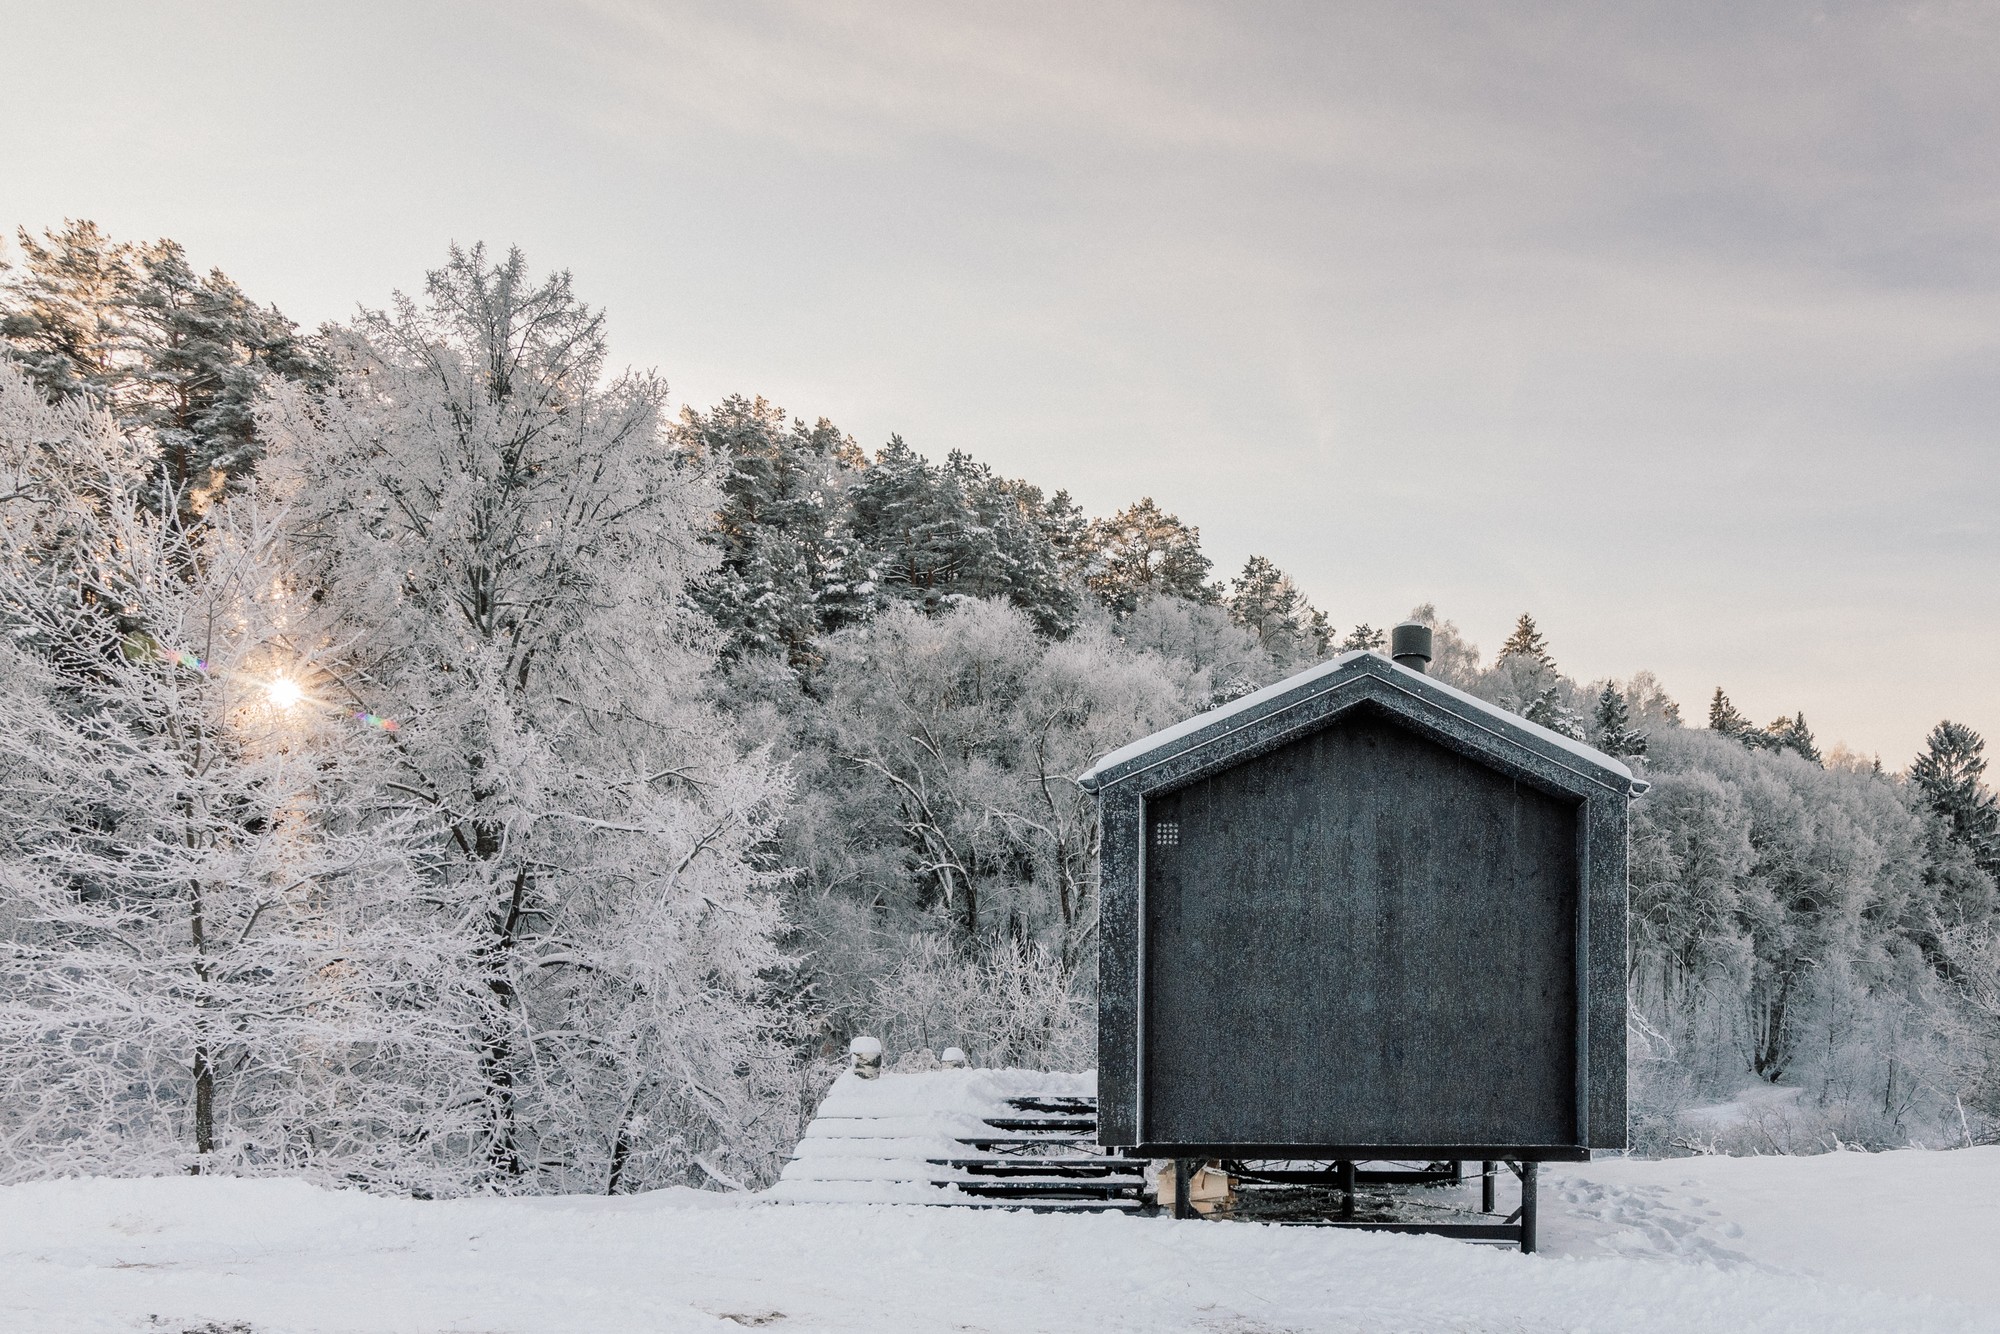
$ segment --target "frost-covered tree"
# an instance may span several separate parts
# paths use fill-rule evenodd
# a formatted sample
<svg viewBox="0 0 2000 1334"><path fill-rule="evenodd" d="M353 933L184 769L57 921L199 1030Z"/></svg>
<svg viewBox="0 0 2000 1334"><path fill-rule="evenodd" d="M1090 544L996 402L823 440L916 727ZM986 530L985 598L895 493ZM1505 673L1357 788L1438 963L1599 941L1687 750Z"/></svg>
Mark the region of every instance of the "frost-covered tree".
<svg viewBox="0 0 2000 1334"><path fill-rule="evenodd" d="M1198 672L1205 688L1204 704L1211 707L1235 699L1282 677L1286 670L1223 607L1168 595L1153 595L1140 600L1129 614L1115 622L1115 633L1127 647Z"/></svg>
<svg viewBox="0 0 2000 1334"><path fill-rule="evenodd" d="M1433 604L1423 603L1414 608L1407 619L1429 627L1433 632L1433 657L1427 672L1456 687L1477 693L1483 692L1485 675L1480 666L1481 655L1478 647L1467 640L1455 623L1441 618Z"/></svg>
<svg viewBox="0 0 2000 1334"><path fill-rule="evenodd" d="M268 516L244 500L191 523L171 495L146 501L152 449L80 399L49 406L25 377L0 365L0 760L0 1178L78 1171L302 1172L325 1179L428 1192L463 1189L478 1178L477 1066L461 1035L479 1019L463 921L425 899L418 832L381 789L389 738L352 716L367 709L338 687L345 654L289 579Z"/></svg>
<svg viewBox="0 0 2000 1334"><path fill-rule="evenodd" d="M792 702L787 719L803 769L799 815L786 829L787 853L805 869L793 913L814 946L806 968L832 1037L893 1018L887 1037L962 1021L982 1028L950 1037L957 1045L1040 1062L1072 1060L1088 1041L1071 1028L1044 1033L1027 1056L1013 1037L1027 1012L1079 1022L1071 1002L1089 999L1096 918L1096 805L1073 781L1094 756L1206 703L1206 673L1122 642L1100 620L1059 641L1046 640L1012 604L991 599L959 604L933 617L906 603L829 638L814 698ZM949 1005L937 993L955 978L988 991ZM880 984L911 993L909 1004L886 1006Z"/></svg>
<svg viewBox="0 0 2000 1334"><path fill-rule="evenodd" d="M493 1174L504 1189L617 1190L686 1179L732 1184L766 1173L791 1132L787 1066L765 982L781 958L775 871L763 854L787 786L783 771L739 738L703 695L719 639L688 599L716 561L703 539L723 501L710 473L664 438L662 382L647 374L606 377L603 317L575 299L567 274L533 279L522 255L454 249L423 295L360 317L337 342L340 379L322 400L289 399L273 416L269 476L294 505L289 534L304 584L365 656L350 677L398 718L399 789L429 820L434 893L478 925L481 984L500 1018L467 1034L478 1055Z"/></svg>
<svg viewBox="0 0 2000 1334"><path fill-rule="evenodd" d="M1623 686L1620 693L1629 707L1636 724L1654 729L1677 728L1682 725L1679 705L1667 693L1655 675L1649 671L1640 671L1632 676Z"/></svg>
<svg viewBox="0 0 2000 1334"><path fill-rule="evenodd" d="M1936 889L1924 880L1924 829L1894 782L1864 766L1824 769L1790 754L1749 750L1709 731L1667 730L1654 737L1648 770L1654 786L1633 808L1633 1003L1636 1022L1653 1037L1653 1055L1639 1066L1639 1114L1645 1142L1665 1148L1690 1129L1671 1122L1672 1106L1729 1096L1746 1076L1805 1088L1790 1129L1766 1129L1765 1148L1848 1142L1898 1143L1958 1120L1949 1085L1954 1060L1929 1017L1940 980L1926 960L1925 923L1933 919Z"/></svg>

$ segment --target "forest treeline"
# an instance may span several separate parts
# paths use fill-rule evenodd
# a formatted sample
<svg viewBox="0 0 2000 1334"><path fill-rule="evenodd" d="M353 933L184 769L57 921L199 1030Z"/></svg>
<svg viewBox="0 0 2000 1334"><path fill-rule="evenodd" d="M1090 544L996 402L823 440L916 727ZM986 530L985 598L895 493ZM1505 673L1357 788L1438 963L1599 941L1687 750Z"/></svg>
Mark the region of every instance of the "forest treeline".
<svg viewBox="0 0 2000 1334"><path fill-rule="evenodd" d="M1359 617L1344 633L1267 559L1218 576L1194 527L1143 497L1108 517L951 450L937 461L895 436L870 453L836 426L748 396L674 411L656 374L611 371L604 316L518 255L454 249L420 292L307 334L168 242L124 244L75 222L21 242L0 286L0 1144L0 1176L173 1170L295 1173L421 1195L753 1185L772 1176L850 1034L875 1031L906 1065L955 1044L980 1061L1083 1069L1093 1061L1096 817L1074 779L1097 753L1384 635ZM1490 660L1429 606L1440 678L1641 766L1653 787L1634 808L1631 985L1636 1138L1656 1150L1968 1143L2000 1134L2000 826L1977 733L1945 721L1907 773L1818 746L1802 714L1754 725L1718 689L1696 728L1652 677L1575 681L1527 614Z"/></svg>

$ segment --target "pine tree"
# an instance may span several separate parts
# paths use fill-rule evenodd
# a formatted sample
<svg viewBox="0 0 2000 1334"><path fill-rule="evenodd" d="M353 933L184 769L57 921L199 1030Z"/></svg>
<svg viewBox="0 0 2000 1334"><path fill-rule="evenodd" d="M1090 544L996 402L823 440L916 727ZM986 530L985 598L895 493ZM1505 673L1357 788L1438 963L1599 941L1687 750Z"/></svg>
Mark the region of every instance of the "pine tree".
<svg viewBox="0 0 2000 1334"><path fill-rule="evenodd" d="M1531 615L1523 612L1485 680L1484 691L1497 702L1536 723L1571 738L1582 739L1585 724L1570 705L1574 685L1561 675L1546 641Z"/></svg>
<svg viewBox="0 0 2000 1334"><path fill-rule="evenodd" d="M724 501L709 539L722 554L717 570L696 585L692 597L724 631L728 656L763 653L781 655L795 667L808 667L816 658L815 637L858 616L852 591L838 573L849 564L844 525L844 490L863 461L852 441L823 418L811 428L764 400L733 396L706 413L684 408L673 437L688 457L717 462Z"/></svg>
<svg viewBox="0 0 2000 1334"><path fill-rule="evenodd" d="M1129 615L1141 600L1151 596L1177 597L1205 605L1220 602L1221 590L1207 580L1212 563L1201 551L1199 530L1164 512L1148 497L1109 518L1093 521L1087 541L1086 584L1104 606L1118 616Z"/></svg>
<svg viewBox="0 0 2000 1334"><path fill-rule="evenodd" d="M933 465L896 434L848 487L853 569L849 583L870 588L878 606L894 601L912 602L933 616L963 600L1002 597L1031 617L1040 633L1058 638L1074 628L1079 602L1063 572L1064 558L1057 545L1073 515L1067 496L1052 517L1038 487L1002 477L961 451L952 451L942 465Z"/></svg>
<svg viewBox="0 0 2000 1334"><path fill-rule="evenodd" d="M1304 623L1304 641L1308 649L1309 660L1318 661L1327 658L1333 651L1334 629L1327 614L1315 607L1311 607Z"/></svg>
<svg viewBox="0 0 2000 1334"><path fill-rule="evenodd" d="M88 220L70 220L38 241L25 227L16 236L24 261L22 272L0 284L0 339L9 358L22 365L52 402L116 380L125 361L125 300L133 279L131 247L113 242Z"/></svg>
<svg viewBox="0 0 2000 1334"><path fill-rule="evenodd" d="M1387 647L1387 635L1385 631L1374 628L1370 624L1363 622L1354 627L1340 645L1340 651L1345 652L1360 650L1381 651Z"/></svg>
<svg viewBox="0 0 2000 1334"><path fill-rule="evenodd" d="M253 408L261 387L272 377L310 383L322 381L325 370L317 349L274 309L257 307L219 270L196 275L178 244L165 240L139 246L113 242L92 223L74 221L38 240L22 230L23 272L0 285L0 348L25 367L51 399L90 394L111 410L123 427L149 430L158 438L155 472L184 518L247 479L260 453Z"/></svg>
<svg viewBox="0 0 2000 1334"><path fill-rule="evenodd" d="M1628 706L1623 694L1608 683L1599 696L1593 718L1594 742L1598 749L1612 756L1645 756L1648 748L1647 732L1632 725Z"/></svg>
<svg viewBox="0 0 2000 1334"><path fill-rule="evenodd" d="M1756 730L1753 725L1731 702L1722 688L1718 685L1712 697L1708 715L1708 728L1719 734L1739 739Z"/></svg>
<svg viewBox="0 0 2000 1334"><path fill-rule="evenodd" d="M1038 510L1037 521L1054 556L1059 576L1065 585L1080 588L1084 585L1085 567L1089 558L1088 545L1091 525L1088 517L1066 490L1057 490Z"/></svg>
<svg viewBox="0 0 2000 1334"><path fill-rule="evenodd" d="M309 383L324 379L324 364L294 326L274 309L256 307L220 269L198 276L177 243L164 240L132 249L131 280L121 298L127 329L122 345L131 367L121 382L112 386L112 398L129 422L153 430L159 439L165 479L175 492L199 504L198 492L211 496L245 481L261 453L253 409L263 383L272 376Z"/></svg>
<svg viewBox="0 0 2000 1334"><path fill-rule="evenodd" d="M1572 739L1583 739L1582 720L1564 702L1562 686L1558 683L1545 687L1534 695L1521 714L1528 720Z"/></svg>
<svg viewBox="0 0 2000 1334"><path fill-rule="evenodd" d="M1250 631L1279 665L1290 666L1318 660L1325 655L1331 632L1324 615L1315 610L1289 577L1266 557L1251 556L1232 585L1224 605L1235 623Z"/></svg>
<svg viewBox="0 0 2000 1334"><path fill-rule="evenodd" d="M1003 597L1028 616L1040 634L1058 639L1075 629L1079 600L1063 571L1063 558L1055 543L1068 519L1066 515L1045 519L1047 505L1039 488L1022 480L1002 478L961 450L948 454L944 469L959 500L966 564L959 581L963 592L975 597Z"/></svg>
<svg viewBox="0 0 2000 1334"><path fill-rule="evenodd" d="M1947 720L1934 727L1927 737L1925 751L1910 765L1910 780L1926 805L1945 823L1950 838L1970 853L1979 867L2000 882L2000 804L1982 780L1987 766L1982 735L1968 726Z"/></svg>
<svg viewBox="0 0 2000 1334"><path fill-rule="evenodd" d="M1823 758L1816 745L1811 731L1801 712L1789 717L1781 717L1764 729L1765 749L1789 751L1814 764L1823 764Z"/></svg>
<svg viewBox="0 0 2000 1334"><path fill-rule="evenodd" d="M1530 614L1524 612L1518 619L1514 630L1503 644L1496 661L1512 659L1550 669L1555 665L1544 637Z"/></svg>

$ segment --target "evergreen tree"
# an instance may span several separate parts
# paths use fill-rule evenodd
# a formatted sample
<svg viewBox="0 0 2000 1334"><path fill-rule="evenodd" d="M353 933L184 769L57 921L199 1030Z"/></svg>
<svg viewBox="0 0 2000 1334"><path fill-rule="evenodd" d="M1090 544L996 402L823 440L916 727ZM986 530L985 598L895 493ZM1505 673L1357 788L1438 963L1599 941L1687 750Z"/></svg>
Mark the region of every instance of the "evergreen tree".
<svg viewBox="0 0 2000 1334"><path fill-rule="evenodd" d="M840 575L850 565L843 490L864 461L853 441L824 419L809 427L763 399L733 396L706 413L684 408L673 435L683 453L717 462L723 499L710 540L722 552L718 569L696 585L692 597L724 631L728 656L770 652L801 668L815 661L815 637L857 616L858 595Z"/></svg>
<svg viewBox="0 0 2000 1334"><path fill-rule="evenodd" d="M1814 764L1823 764L1823 759L1801 712L1789 717L1781 717L1763 730L1766 738L1765 748L1781 751L1789 751Z"/></svg>
<svg viewBox="0 0 2000 1334"><path fill-rule="evenodd" d="M1545 639L1531 615L1524 612L1519 617L1515 628L1501 648L1497 661L1502 662L1512 659L1539 667L1552 669L1555 665Z"/></svg>
<svg viewBox="0 0 2000 1334"><path fill-rule="evenodd" d="M275 309L256 307L220 269L198 276L177 243L164 240L132 249L131 282L123 295L129 369L110 395L131 423L154 430L159 441L165 479L178 494L213 493L243 483L260 453L253 408L262 384L272 375L304 382L323 381L325 370L315 351Z"/></svg>
<svg viewBox="0 0 2000 1334"><path fill-rule="evenodd" d="M1027 615L1040 634L1059 639L1075 628L1079 601L1063 570L1064 561L1057 545L1071 519L1066 512L1050 517L1040 489L1024 481L1002 478L961 450L949 453L943 470L960 505L967 564L960 581L964 593L977 597L1003 597Z"/></svg>
<svg viewBox="0 0 2000 1334"><path fill-rule="evenodd" d="M1755 727L1731 702L1722 688L1717 686L1711 700L1708 716L1708 729L1722 735L1740 739L1756 731Z"/></svg>
<svg viewBox="0 0 2000 1334"><path fill-rule="evenodd" d="M1263 556L1252 556L1233 583L1224 604L1233 621L1255 635L1263 648L1282 666L1316 661L1325 656L1331 633L1324 615L1313 608L1288 575Z"/></svg>
<svg viewBox="0 0 2000 1334"><path fill-rule="evenodd" d="M133 279L131 247L113 242L90 221L71 220L39 241L24 227L16 235L24 260L22 271L0 283L0 335L7 356L21 365L52 402L110 383L118 376L126 336L124 304Z"/></svg>
<svg viewBox="0 0 2000 1334"><path fill-rule="evenodd" d="M1501 650L1486 681L1484 690L1497 702L1535 723L1569 737L1582 740L1585 725L1569 702L1574 686L1560 672L1546 641L1531 615L1523 612Z"/></svg>
<svg viewBox="0 0 2000 1334"><path fill-rule="evenodd" d="M1087 540L1086 584L1103 605L1117 616L1129 615L1143 598L1153 595L1172 596L1203 604L1219 602L1221 590L1207 580L1212 563L1200 550L1199 530L1162 511L1149 496L1113 516L1093 521Z"/></svg>
<svg viewBox="0 0 2000 1334"><path fill-rule="evenodd" d="M1054 556L1063 584L1079 588L1083 587L1089 553L1090 520L1066 490L1058 490L1038 509L1037 521Z"/></svg>
<svg viewBox="0 0 2000 1334"><path fill-rule="evenodd" d="M1943 821L1951 840L1971 854L1976 864L1990 875L2000 880L2000 805L1982 780L1987 766L1982 735L1968 726L1947 720L1934 727L1927 738L1925 751L1910 765L1910 781L1928 808Z"/></svg>
<svg viewBox="0 0 2000 1334"><path fill-rule="evenodd" d="M25 367L51 400L89 393L113 412L122 428L151 430L158 442L155 470L185 518L248 477L260 452L253 411L260 388L270 377L317 383L326 372L316 349L275 309L257 307L219 270L198 276L179 245L167 239L141 246L113 242L89 221L74 221L38 240L23 229L18 238L24 259L23 271L0 284L0 349Z"/></svg>
<svg viewBox="0 0 2000 1334"><path fill-rule="evenodd" d="M1583 740L1582 721L1565 701L1561 683L1555 683L1541 689L1528 702L1522 714L1527 720L1573 739Z"/></svg>
<svg viewBox="0 0 2000 1334"><path fill-rule="evenodd" d="M1381 651L1387 647L1387 633L1364 622L1353 628L1339 646L1341 652L1361 650Z"/></svg>
<svg viewBox="0 0 2000 1334"><path fill-rule="evenodd" d="M953 451L942 465L932 465L896 434L848 487L853 544L851 586L869 589L877 606L904 600L933 615L964 600L1002 596L1030 616L1040 633L1060 637L1074 627L1078 600L1064 577L1057 542L1072 519L1068 497L1051 516L1038 488L999 476L961 451Z"/></svg>
<svg viewBox="0 0 2000 1334"><path fill-rule="evenodd" d="M1644 756L1648 748L1647 732L1632 725L1629 708L1623 694L1612 685L1606 684L1598 699L1593 720L1593 743L1604 753L1614 756Z"/></svg>

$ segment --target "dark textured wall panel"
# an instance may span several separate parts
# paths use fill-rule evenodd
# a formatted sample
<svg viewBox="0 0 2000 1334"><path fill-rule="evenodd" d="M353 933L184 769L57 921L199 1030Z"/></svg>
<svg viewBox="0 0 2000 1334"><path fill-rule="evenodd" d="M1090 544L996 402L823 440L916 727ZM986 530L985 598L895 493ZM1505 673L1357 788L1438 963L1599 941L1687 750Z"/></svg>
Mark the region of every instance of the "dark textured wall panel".
<svg viewBox="0 0 2000 1334"><path fill-rule="evenodd" d="M1107 1127L1112 1142L1308 1144L1574 1144L1580 1110L1622 1123L1623 1088L1595 1090L1598 1108L1578 1107L1578 959L1619 974L1615 995L1622 1002L1623 940L1600 940L1601 960L1579 954L1580 857L1591 849L1577 801L1556 797L1423 737L1364 705L1321 729L1180 789L1147 797L1143 827L1133 811L1106 812L1106 881L1138 881L1126 849L1143 840L1143 919L1129 932L1107 921L1105 1075L1136 1066L1141 1089L1105 1088L1113 1122L1136 1101L1137 1125ZM1141 1051L1122 1040L1135 1017L1117 994L1144 978Z"/></svg>

